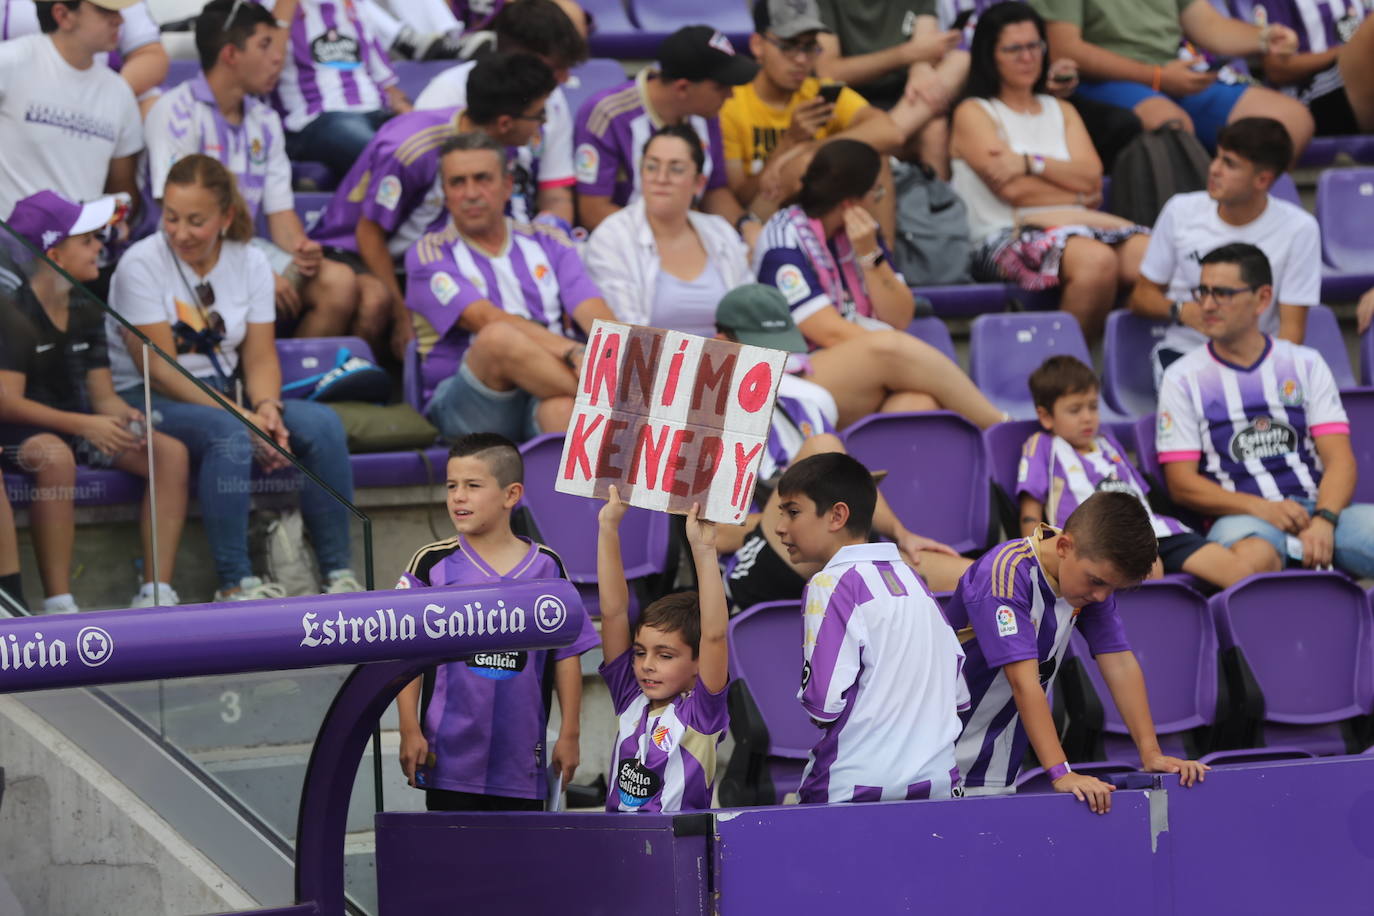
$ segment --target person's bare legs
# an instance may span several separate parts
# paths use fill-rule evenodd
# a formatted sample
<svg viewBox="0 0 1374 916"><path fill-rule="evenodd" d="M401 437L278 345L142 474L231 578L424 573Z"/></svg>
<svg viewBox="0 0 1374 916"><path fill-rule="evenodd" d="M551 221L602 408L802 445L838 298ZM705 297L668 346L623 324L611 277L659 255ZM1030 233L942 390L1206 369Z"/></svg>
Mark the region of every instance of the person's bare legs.
<svg viewBox="0 0 1374 916"><path fill-rule="evenodd" d="M1190 133L1194 133L1194 125L1189 115L1173 100L1164 96L1153 96L1143 100L1135 105L1132 110L1140 118L1144 130L1154 130L1172 121L1179 123L1182 129Z"/></svg>
<svg viewBox="0 0 1374 916"><path fill-rule="evenodd" d="M960 414L982 429L1006 419L1002 413L988 401L958 365L932 346L902 331L883 330L869 332L840 344L817 351L811 355L815 381L831 392L839 410L841 428L881 408L891 396L901 393L923 394L932 399L937 406Z"/></svg>
<svg viewBox="0 0 1374 916"><path fill-rule="evenodd" d="M1255 573L1279 571L1282 567L1280 559L1269 544L1261 539L1251 537L1238 542L1229 548L1217 543L1209 543L1192 554L1182 565L1182 571L1222 588L1226 588Z"/></svg>
<svg viewBox="0 0 1374 916"><path fill-rule="evenodd" d="M304 309L295 336L305 338L343 336L347 333L358 304L358 288L356 276L350 267L337 261L323 259L318 272L300 290Z"/></svg>
<svg viewBox="0 0 1374 916"><path fill-rule="evenodd" d="M385 286L376 278L369 275L360 275L356 277L358 294L357 306L352 325L352 333L368 342L375 354L385 353L389 349L388 332L392 319L392 313L389 294Z"/></svg>
<svg viewBox="0 0 1374 916"><path fill-rule="evenodd" d="M899 392L889 395L882 403L876 412L885 414L939 410L940 404L930 395L920 392Z"/></svg>
<svg viewBox="0 0 1374 916"><path fill-rule="evenodd" d="M1361 133L1374 133L1374 23L1374 17L1367 17L1340 51L1337 62L1349 103L1355 115Z"/></svg>
<svg viewBox="0 0 1374 916"><path fill-rule="evenodd" d="M40 577L46 598L69 593L75 530L74 496L76 465L71 449L57 435L43 433L31 437L19 446L21 467L31 468L37 494L30 507L30 527L38 560Z"/></svg>
<svg viewBox="0 0 1374 916"><path fill-rule="evenodd" d="M469 370L486 386L496 391L524 390L541 401L562 397L571 399L576 389L576 379L562 362L507 321L494 321L479 330L464 358Z"/></svg>
<svg viewBox="0 0 1374 916"><path fill-rule="evenodd" d="M1245 91L1233 107L1226 122L1231 123L1243 117L1269 117L1280 121L1288 132L1293 144L1294 157L1290 167L1296 163L1315 133L1315 124L1309 109L1296 99L1273 90L1260 87L1251 87Z"/></svg>
<svg viewBox="0 0 1374 916"><path fill-rule="evenodd" d="M1061 294L1060 309L1072 315L1078 322L1086 339L1092 341L1100 337L1106 316L1114 304L1118 289L1119 266L1116 252L1108 245L1084 236L1074 236L1066 243L1060 266Z"/></svg>
<svg viewBox="0 0 1374 916"><path fill-rule="evenodd" d="M1149 235L1138 234L1114 246L1117 258L1118 272L1118 289L1128 291L1134 288L1139 276L1139 268L1149 244Z"/></svg>
<svg viewBox="0 0 1374 916"><path fill-rule="evenodd" d="M9 502L4 486L3 474L0 474L0 576L12 575L20 571L20 566L16 527L12 508Z"/></svg>
<svg viewBox="0 0 1374 916"><path fill-rule="evenodd" d="M950 181L950 162L949 147L950 123L947 116L941 114L934 117L919 130L907 149L913 149L920 161L930 167L942 181Z"/></svg>
<svg viewBox="0 0 1374 916"><path fill-rule="evenodd" d="M569 426L575 403L573 397L563 396L558 396L539 401L535 411L535 419L539 429L542 433L555 432L565 432Z"/></svg>
<svg viewBox="0 0 1374 916"><path fill-rule="evenodd" d="M113 466L149 480L142 505L141 522L144 561L144 582L154 582L153 547L153 524L150 494L155 490L157 501L157 571L161 581L170 583L174 570L177 551L184 524L189 496L189 457L184 443L170 436L155 432L153 441L155 472L150 478L146 451L143 447L121 454Z"/></svg>

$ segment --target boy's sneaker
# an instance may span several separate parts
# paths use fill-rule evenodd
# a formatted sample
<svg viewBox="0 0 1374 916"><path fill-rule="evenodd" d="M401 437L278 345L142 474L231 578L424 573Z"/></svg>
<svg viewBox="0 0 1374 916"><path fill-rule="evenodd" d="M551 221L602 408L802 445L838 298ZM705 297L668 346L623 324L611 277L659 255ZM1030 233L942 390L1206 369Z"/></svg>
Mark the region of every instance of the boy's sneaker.
<svg viewBox="0 0 1374 916"><path fill-rule="evenodd" d="M77 613L81 610L69 592L68 594L45 598L42 614L68 614Z"/></svg>
<svg viewBox="0 0 1374 916"><path fill-rule="evenodd" d="M164 583L158 585L156 601L152 584L145 583L138 594L132 599L129 605L130 608L144 608L158 606L175 606L180 604L179 594L169 585Z"/></svg>
<svg viewBox="0 0 1374 916"><path fill-rule="evenodd" d="M337 570L329 574L327 586L323 594L344 594L361 592L365 591L364 587L360 584L352 570Z"/></svg>
<svg viewBox="0 0 1374 916"><path fill-rule="evenodd" d="M286 590L277 583L263 580L255 576L243 577L238 587L218 590L215 594L214 602L224 602L282 598L286 597Z"/></svg>

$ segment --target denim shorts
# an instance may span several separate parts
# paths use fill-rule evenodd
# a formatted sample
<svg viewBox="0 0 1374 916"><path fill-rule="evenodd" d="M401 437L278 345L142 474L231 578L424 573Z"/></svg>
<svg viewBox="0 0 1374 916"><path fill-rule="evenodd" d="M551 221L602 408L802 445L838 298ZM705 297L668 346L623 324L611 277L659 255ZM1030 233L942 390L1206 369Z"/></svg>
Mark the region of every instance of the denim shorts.
<svg viewBox="0 0 1374 916"><path fill-rule="evenodd" d="M538 400L519 388L506 391L495 391L475 377L465 359L456 373L439 383L425 413L444 437L451 440L472 433L493 431L519 444L539 434L535 417Z"/></svg>

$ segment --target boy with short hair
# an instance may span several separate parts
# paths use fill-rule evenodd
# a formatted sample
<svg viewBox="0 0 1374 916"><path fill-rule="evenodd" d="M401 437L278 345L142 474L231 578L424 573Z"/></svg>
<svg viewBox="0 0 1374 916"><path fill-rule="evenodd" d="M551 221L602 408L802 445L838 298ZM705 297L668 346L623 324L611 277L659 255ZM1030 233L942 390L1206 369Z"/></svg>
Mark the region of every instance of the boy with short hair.
<svg viewBox="0 0 1374 916"><path fill-rule="evenodd" d="M965 795L1012 794L1028 741L1059 792L1070 792L1100 814L1108 812L1113 785L1072 771L1057 735L1046 693L1058 671L1074 625L1080 626L1114 700L1135 742L1145 771L1177 773L1184 787L1203 780L1206 765L1165 755L1159 749L1140 667L1127 641L1112 592L1144 580L1156 558L1156 540L1148 514L1135 494L1106 491L1089 496L1070 515L1062 531L1042 525L1031 536L1005 543L988 552L963 576L944 613L966 646L965 673L972 703L961 716L965 725L955 747Z"/></svg>
<svg viewBox="0 0 1374 916"><path fill-rule="evenodd" d="M645 607L632 631L628 617L629 596L621 555L618 528L627 508L613 485L599 514L598 577L604 662L599 670L608 686L619 723L611 764L606 809L611 812L702 810L710 808L716 772L716 750L729 726L726 693L728 683L727 606L717 557L715 524L700 519L701 506L694 503L687 517L687 535L700 590L667 595Z"/></svg>
<svg viewBox="0 0 1374 916"><path fill-rule="evenodd" d="M1223 589L1254 573L1280 569L1267 542L1250 537L1227 548L1210 542L1177 519L1153 513L1145 497L1149 487L1115 440L1099 431L1099 382L1092 369L1071 355L1051 356L1029 376L1028 382L1042 431L1032 434L1025 444L1016 476L1022 536L1032 536L1042 523L1060 526L1081 502L1097 491L1114 490L1136 496L1145 508L1158 541L1158 552L1164 573L1186 572Z"/></svg>
<svg viewBox="0 0 1374 916"><path fill-rule="evenodd" d="M895 543L867 543L878 492L870 473L859 461L842 453L825 453L798 461L780 478L781 517L776 531L792 560L826 564L809 581L803 599L805 632L800 702L824 732L811 753L799 790L801 803L855 802L949 797L960 776L953 749L960 727L956 710L968 699L961 675L963 652L922 580L903 561Z"/></svg>
<svg viewBox="0 0 1374 916"><path fill-rule="evenodd" d="M441 665L409 684L398 696L401 741L400 764L412 786L425 789L428 810L542 810L547 794L544 747L550 691L558 694L561 723L550 761L564 786L571 780L578 764L581 693L580 655L597 644L596 632L584 609L581 613L581 631L573 644L563 649L492 653ZM513 534L509 517L523 494L523 462L516 446L500 435L481 433L460 438L450 451L447 472L447 509L458 535L419 549L397 588L490 584L501 579L567 578L562 563L552 549Z"/></svg>

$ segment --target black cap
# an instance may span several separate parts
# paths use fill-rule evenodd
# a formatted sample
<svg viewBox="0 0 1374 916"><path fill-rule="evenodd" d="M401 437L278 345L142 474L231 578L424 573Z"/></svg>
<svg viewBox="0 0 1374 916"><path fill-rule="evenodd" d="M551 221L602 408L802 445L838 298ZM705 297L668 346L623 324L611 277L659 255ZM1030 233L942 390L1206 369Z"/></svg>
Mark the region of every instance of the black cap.
<svg viewBox="0 0 1374 916"><path fill-rule="evenodd" d="M663 40L659 47L657 55L660 77L668 81L680 79L697 82L709 79L730 86L742 85L751 81L757 73L758 65L752 60L737 53L729 40L722 32L706 25L683 27Z"/></svg>

